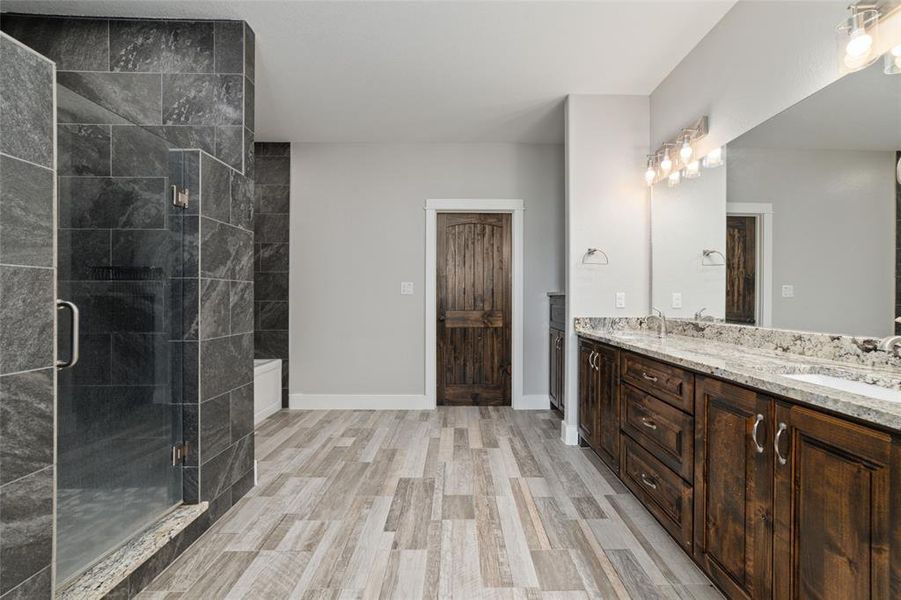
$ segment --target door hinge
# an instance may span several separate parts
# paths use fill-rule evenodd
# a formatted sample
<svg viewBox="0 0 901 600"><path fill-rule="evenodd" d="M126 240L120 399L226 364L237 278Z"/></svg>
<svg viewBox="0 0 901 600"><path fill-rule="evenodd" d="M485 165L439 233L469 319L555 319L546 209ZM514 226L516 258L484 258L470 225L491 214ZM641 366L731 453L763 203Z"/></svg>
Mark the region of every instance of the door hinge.
<svg viewBox="0 0 901 600"><path fill-rule="evenodd" d="M190 193L187 188L181 189L176 185L171 185L172 199L172 204L175 206L183 209L188 207L190 198Z"/></svg>
<svg viewBox="0 0 901 600"><path fill-rule="evenodd" d="M182 442L174 445L171 449L171 453L172 465L175 466L183 463L187 457L189 450L189 442Z"/></svg>

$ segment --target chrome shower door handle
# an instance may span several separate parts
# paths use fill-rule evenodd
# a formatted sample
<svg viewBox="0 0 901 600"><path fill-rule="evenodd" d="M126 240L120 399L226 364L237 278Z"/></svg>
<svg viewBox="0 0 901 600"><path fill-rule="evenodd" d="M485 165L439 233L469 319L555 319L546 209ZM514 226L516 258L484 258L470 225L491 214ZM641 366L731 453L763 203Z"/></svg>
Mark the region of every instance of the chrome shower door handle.
<svg viewBox="0 0 901 600"><path fill-rule="evenodd" d="M62 361L57 358L56 367L60 369L66 368L70 368L76 365L79 359L80 346L79 337L80 314L76 305L72 302L61 300L57 300L57 310L66 309L70 311L71 320L70 333L70 356L68 361Z"/></svg>

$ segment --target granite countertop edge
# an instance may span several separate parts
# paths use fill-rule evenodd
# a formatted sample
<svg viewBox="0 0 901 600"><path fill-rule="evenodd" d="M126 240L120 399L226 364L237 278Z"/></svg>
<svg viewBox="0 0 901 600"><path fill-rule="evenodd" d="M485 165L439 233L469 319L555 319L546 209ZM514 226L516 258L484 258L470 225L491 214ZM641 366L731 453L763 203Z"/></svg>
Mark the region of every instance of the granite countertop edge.
<svg viewBox="0 0 901 600"><path fill-rule="evenodd" d="M709 340L696 339L678 336L681 344L698 344L697 356L686 356L686 349L666 350L651 346L644 342L660 343L659 338L648 335L646 340L636 337L626 337L589 328L577 324L576 333L580 336L651 357L704 374L771 393L816 408L821 408L901 434L901 403L895 403L790 379L777 372L769 373L750 368L746 370L733 367L724 367L704 360L705 346L710 347ZM810 366L815 364L832 366L839 369L862 370L841 363L821 361L812 362L787 353L784 360L735 345L736 354L752 354L764 359L775 367Z"/></svg>

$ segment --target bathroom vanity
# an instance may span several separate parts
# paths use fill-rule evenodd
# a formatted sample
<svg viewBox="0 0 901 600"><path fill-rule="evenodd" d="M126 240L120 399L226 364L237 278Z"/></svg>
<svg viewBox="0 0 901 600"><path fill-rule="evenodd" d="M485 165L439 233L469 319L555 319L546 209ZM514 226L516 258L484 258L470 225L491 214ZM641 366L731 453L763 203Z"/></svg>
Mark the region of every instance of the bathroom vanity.
<svg viewBox="0 0 901 600"><path fill-rule="evenodd" d="M888 353L872 352L868 340L685 321L671 325L678 332L661 339L640 320L576 319L576 331L579 336L579 442L592 448L724 593L731 598L897 598L901 593L901 401L901 374ZM854 392L827 386L834 379ZM854 354L855 362L829 360ZM870 389L882 399L856 393Z"/></svg>

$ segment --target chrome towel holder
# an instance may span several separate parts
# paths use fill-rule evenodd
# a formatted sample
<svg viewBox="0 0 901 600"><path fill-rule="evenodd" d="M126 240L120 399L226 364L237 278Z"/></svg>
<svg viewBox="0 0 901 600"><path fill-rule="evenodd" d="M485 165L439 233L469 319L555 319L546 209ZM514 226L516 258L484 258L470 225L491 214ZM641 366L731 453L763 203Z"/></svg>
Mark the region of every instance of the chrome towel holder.
<svg viewBox="0 0 901 600"><path fill-rule="evenodd" d="M726 256L721 252L717 250L713 249L704 249L702 252L702 266L725 266L726 262ZM710 258L716 255L722 257L722 262L715 262L714 258ZM705 259L709 261L714 261L714 262L708 262L704 263Z"/></svg>
<svg viewBox="0 0 901 600"><path fill-rule="evenodd" d="M609 257L605 252L597 248L588 248L586 252L583 256L581 262L582 264L609 265ZM600 258L593 260L591 259L599 254L604 258L602 263Z"/></svg>

